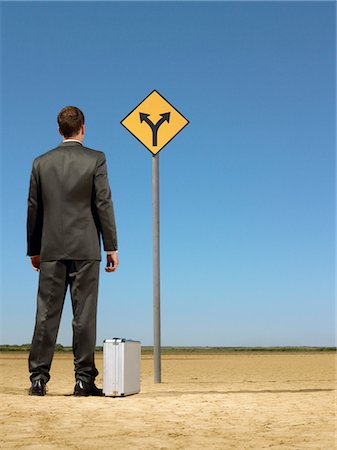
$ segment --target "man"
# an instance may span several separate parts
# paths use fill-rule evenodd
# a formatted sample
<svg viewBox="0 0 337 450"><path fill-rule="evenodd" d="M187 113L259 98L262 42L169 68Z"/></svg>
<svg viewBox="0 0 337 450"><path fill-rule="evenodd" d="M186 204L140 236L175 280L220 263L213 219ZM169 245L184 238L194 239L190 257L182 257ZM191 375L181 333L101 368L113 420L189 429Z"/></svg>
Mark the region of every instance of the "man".
<svg viewBox="0 0 337 450"><path fill-rule="evenodd" d="M107 256L106 272L114 272L118 264L116 226L104 152L93 150L82 145L85 133L84 116L81 110L74 106L69 106L62 109L58 115L59 132L63 137L63 141L56 147L34 159L31 173L28 200L27 229L27 253L35 270L39 272L39 280L35 328L28 360L31 384L29 395L45 395L51 367L66 292L69 283L73 313L73 346L75 378L74 396L102 395L102 390L97 387L94 381L99 372L95 366L94 357L96 342L96 321L99 269L101 258L101 235Z"/></svg>

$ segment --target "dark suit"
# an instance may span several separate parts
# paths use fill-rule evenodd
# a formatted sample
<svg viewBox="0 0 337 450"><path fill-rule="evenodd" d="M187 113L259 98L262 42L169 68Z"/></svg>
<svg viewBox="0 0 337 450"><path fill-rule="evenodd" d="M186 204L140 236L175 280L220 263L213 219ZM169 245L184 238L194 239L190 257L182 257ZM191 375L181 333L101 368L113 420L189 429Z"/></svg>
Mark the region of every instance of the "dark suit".
<svg viewBox="0 0 337 450"><path fill-rule="evenodd" d="M79 142L65 141L55 148L35 158L32 167L28 200L27 231L27 256L40 255L40 267L35 328L28 362L31 380L42 377L46 382L50 379L50 369L66 292L69 283L73 310L73 347L76 379L92 382L98 374L94 361L94 352L96 344L96 320L99 268L101 257L101 249L100 236L102 236L104 251L117 250L117 238L113 205L107 172L105 153L85 147Z"/></svg>

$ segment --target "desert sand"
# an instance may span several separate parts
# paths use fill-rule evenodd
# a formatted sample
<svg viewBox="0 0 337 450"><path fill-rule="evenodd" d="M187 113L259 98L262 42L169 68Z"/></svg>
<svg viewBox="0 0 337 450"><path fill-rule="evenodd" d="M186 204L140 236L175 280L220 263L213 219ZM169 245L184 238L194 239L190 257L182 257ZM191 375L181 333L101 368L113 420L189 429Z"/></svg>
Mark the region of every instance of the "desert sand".
<svg viewBox="0 0 337 450"><path fill-rule="evenodd" d="M76 397L72 395L74 383L73 357L71 353L56 353L53 362L47 395L43 397L27 396L30 384L28 369L28 353L1 353L1 448L30 449L107 449L130 450L175 449L215 449L219 450L244 449L336 449L336 356L335 352L295 353L250 352L244 353L194 354L162 355L162 384L153 384L153 363L151 355L143 355L141 362L141 393L122 398L104 397ZM96 364L100 373L96 380L97 386L102 387L102 353L97 353Z"/></svg>

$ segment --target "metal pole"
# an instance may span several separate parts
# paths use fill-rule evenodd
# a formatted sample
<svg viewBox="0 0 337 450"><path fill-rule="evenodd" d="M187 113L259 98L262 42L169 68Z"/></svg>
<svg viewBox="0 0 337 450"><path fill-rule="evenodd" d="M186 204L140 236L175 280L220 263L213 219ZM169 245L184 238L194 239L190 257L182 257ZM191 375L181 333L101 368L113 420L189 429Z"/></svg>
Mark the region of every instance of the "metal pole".
<svg viewBox="0 0 337 450"><path fill-rule="evenodd" d="M154 383L161 383L161 347L160 324L160 251L159 228L159 154L152 156L152 197L153 219L153 309L154 331Z"/></svg>

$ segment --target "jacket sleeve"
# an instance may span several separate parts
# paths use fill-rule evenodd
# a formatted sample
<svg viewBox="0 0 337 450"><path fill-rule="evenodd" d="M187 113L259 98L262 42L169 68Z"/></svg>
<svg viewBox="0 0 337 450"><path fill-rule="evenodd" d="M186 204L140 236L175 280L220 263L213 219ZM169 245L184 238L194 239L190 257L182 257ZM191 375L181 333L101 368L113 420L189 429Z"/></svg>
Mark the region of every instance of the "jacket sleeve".
<svg viewBox="0 0 337 450"><path fill-rule="evenodd" d="M30 183L28 197L27 222L27 256L40 255L43 221L43 206L41 192L38 178L35 166L34 161L32 167L30 178Z"/></svg>
<svg viewBox="0 0 337 450"><path fill-rule="evenodd" d="M94 201L100 225L100 229L102 234L103 246L105 251L117 250L117 236L115 220L114 210L108 178L106 159L104 152L100 152L96 167L94 179Z"/></svg>

